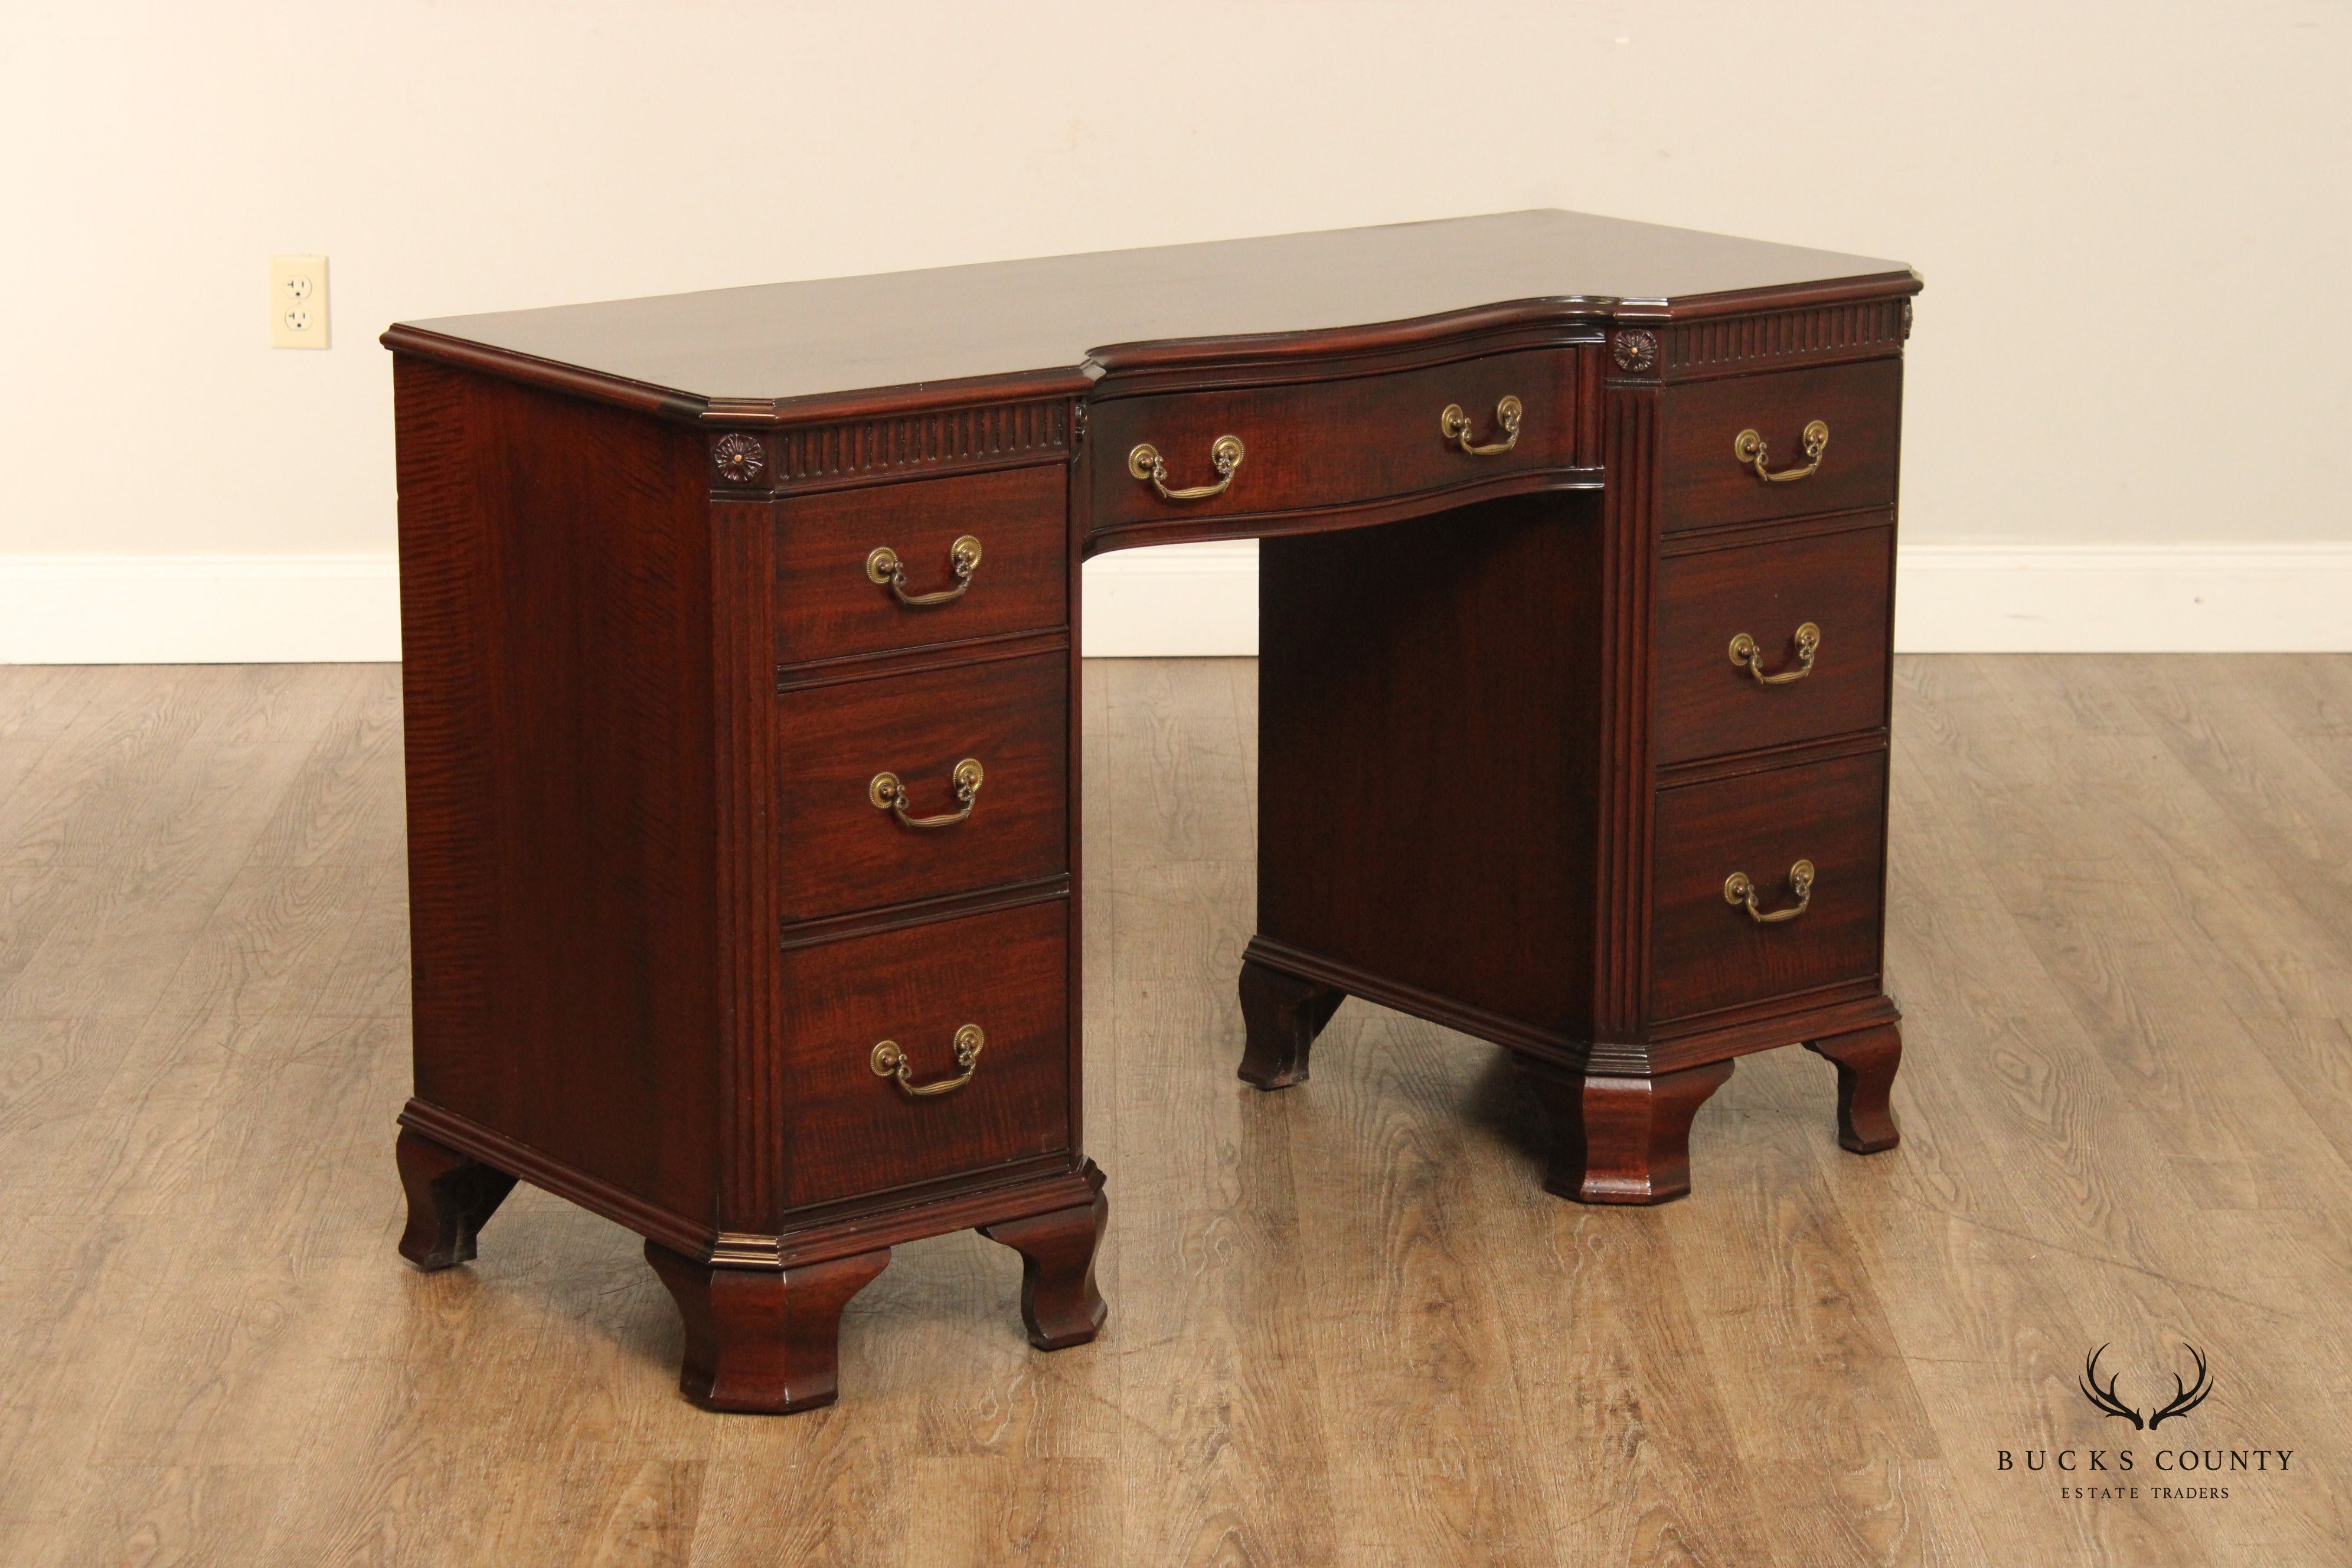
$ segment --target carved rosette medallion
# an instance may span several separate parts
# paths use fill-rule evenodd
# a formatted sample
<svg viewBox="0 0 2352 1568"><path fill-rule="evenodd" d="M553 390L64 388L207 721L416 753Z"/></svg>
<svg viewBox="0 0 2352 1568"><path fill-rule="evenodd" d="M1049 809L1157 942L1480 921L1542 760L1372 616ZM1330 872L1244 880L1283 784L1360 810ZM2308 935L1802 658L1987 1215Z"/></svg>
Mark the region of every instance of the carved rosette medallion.
<svg viewBox="0 0 2352 1568"><path fill-rule="evenodd" d="M1617 332L1613 342L1612 354L1617 366L1627 373L1639 374L1649 370L1656 363L1658 346L1657 335L1649 330L1633 329Z"/></svg>
<svg viewBox="0 0 2352 1568"><path fill-rule="evenodd" d="M756 437L741 433L732 433L719 439L712 448L713 461L722 477L734 483L746 483L755 479L765 467L766 456L762 445Z"/></svg>

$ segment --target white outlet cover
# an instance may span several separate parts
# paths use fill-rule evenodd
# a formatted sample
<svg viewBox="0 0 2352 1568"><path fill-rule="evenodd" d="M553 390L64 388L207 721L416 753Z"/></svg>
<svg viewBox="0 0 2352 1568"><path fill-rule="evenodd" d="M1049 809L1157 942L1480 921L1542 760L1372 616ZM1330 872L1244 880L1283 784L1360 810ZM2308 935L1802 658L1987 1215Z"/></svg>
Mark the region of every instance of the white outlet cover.
<svg viewBox="0 0 2352 1568"><path fill-rule="evenodd" d="M326 257L316 255L274 255L269 261L269 321L270 344L274 348L324 349L330 345Z"/></svg>

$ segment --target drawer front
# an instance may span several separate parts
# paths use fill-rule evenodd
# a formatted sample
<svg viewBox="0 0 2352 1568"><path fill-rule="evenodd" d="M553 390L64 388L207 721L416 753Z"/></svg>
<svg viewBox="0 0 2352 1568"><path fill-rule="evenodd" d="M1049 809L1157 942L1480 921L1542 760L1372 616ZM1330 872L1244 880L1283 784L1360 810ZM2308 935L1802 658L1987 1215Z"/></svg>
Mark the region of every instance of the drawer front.
<svg viewBox="0 0 2352 1568"><path fill-rule="evenodd" d="M1902 361L1891 359L1674 386L1663 396L1660 432L1660 527L1665 531L1892 504L1895 496ZM1740 452L1738 437L1752 430L1762 442L1767 470L1779 476L1806 467L1804 431L1815 420L1828 427L1816 470L1804 477L1768 481Z"/></svg>
<svg viewBox="0 0 2352 1568"><path fill-rule="evenodd" d="M1059 652L815 687L782 695L776 773L782 918L789 922L1048 877L1066 869L1068 655ZM961 810L955 772L967 758L982 764L969 815L952 825L910 827L872 797L877 774L894 773L903 786L907 816L930 820Z"/></svg>
<svg viewBox="0 0 2352 1568"><path fill-rule="evenodd" d="M1069 1063L1066 1002L1067 903L1054 901L785 952L782 1053L786 1203L795 1207L990 1168L1069 1147ZM969 1024L984 1035L969 1079L952 1091L918 1099L874 1070L874 1047L887 1039L899 1047L916 1089L958 1077L955 1037Z"/></svg>
<svg viewBox="0 0 2352 1568"><path fill-rule="evenodd" d="M1881 752L1662 790L1657 797L1652 895L1651 1014L1658 1022L1878 974L1881 958L1886 753ZM1801 858L1816 868L1809 903L1801 916L1764 924L1726 897L1726 879L1740 871L1753 882L1758 908L1768 915L1793 907L1790 868Z"/></svg>
<svg viewBox="0 0 2352 1568"><path fill-rule="evenodd" d="M1092 525L1094 530L1237 514L1275 514L1434 491L1517 471L1572 465L1575 460L1575 350L1565 347L1496 355L1387 374L1318 383L1108 400L1092 406ZM1243 443L1242 459L1220 494L1192 500L1169 500L1130 469L1133 449L1146 443L1160 455L1171 490L1216 483L1213 447L1226 435ZM1466 437L1474 447L1503 442L1496 407L1507 395L1519 401L1519 433L1508 451L1474 456L1441 428L1444 411L1457 405L1468 421Z"/></svg>
<svg viewBox="0 0 2352 1568"><path fill-rule="evenodd" d="M1066 467L1059 464L871 487L779 502L777 658L783 665L1065 626L1067 620ZM891 552L901 566L897 590L869 574L869 559L877 549ZM955 546L967 536L978 542L978 558L967 580L955 572ZM903 602L959 590L954 597L923 605Z"/></svg>
<svg viewBox="0 0 2352 1568"><path fill-rule="evenodd" d="M1877 728L1885 724L1895 530L1883 524L1668 557L1662 563L1658 597L1655 741L1658 761L1666 763ZM1812 627L1811 663L1803 661L1801 629ZM1735 663L1750 643L1753 658Z"/></svg>

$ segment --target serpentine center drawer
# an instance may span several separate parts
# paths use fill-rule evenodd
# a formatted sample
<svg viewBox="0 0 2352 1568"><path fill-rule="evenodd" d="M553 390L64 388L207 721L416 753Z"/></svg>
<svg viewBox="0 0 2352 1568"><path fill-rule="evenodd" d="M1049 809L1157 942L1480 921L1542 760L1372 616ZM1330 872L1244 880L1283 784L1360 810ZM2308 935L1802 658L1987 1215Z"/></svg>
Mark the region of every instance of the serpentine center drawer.
<svg viewBox="0 0 2352 1568"><path fill-rule="evenodd" d="M1057 899L1007 910L785 951L783 988L793 1008L783 1041L785 1201L794 1207L998 1166L1068 1148L1067 902Z"/></svg>
<svg viewBox="0 0 2352 1568"><path fill-rule="evenodd" d="M1660 763L1668 763L1883 727L1886 718L1894 529L1883 517L1864 526L1665 556L1661 564L1657 615L1655 743Z"/></svg>
<svg viewBox="0 0 2352 1568"><path fill-rule="evenodd" d="M1067 654L1055 652L795 689L780 696L775 791L782 919L789 922L1051 877L1066 869Z"/></svg>
<svg viewBox="0 0 2352 1568"><path fill-rule="evenodd" d="M1572 465L1575 460L1575 351L1559 347L1482 357L1402 372L1307 384L1112 399L1091 405L1093 530L1238 514L1280 514L1444 489L1517 471Z"/></svg>
<svg viewBox="0 0 2352 1568"><path fill-rule="evenodd" d="M1058 464L848 489L779 502L777 658L788 664L1065 626L1067 620L1066 468Z"/></svg>
<svg viewBox="0 0 2352 1568"><path fill-rule="evenodd" d="M1902 361L1891 359L1732 378L1670 387L1661 400L1659 525L1664 532L1892 504L1895 495Z"/></svg>
<svg viewBox="0 0 2352 1568"><path fill-rule="evenodd" d="M1876 975L1880 966L1886 752L1879 752L1663 789L1656 800L1652 896L1652 1015L1662 1021Z"/></svg>

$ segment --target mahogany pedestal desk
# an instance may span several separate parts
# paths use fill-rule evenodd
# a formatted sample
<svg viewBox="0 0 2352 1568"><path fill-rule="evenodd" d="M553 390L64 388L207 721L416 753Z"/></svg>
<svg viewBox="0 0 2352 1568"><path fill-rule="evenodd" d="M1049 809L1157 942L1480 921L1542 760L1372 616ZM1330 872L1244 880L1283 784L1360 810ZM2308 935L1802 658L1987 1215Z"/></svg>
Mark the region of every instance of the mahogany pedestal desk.
<svg viewBox="0 0 2352 1568"><path fill-rule="evenodd" d="M456 1265L518 1178L635 1229L686 1320L684 1389L716 1409L789 1411L833 1398L839 1314L903 1240L971 1226L1022 1254L1028 1333L1045 1350L1092 1339L1106 1312L1091 1275L1108 1205L1080 1139L1078 625L1082 559L1110 548L1257 535L1262 545L1259 920L1240 973L1246 1080L1266 1089L1305 1080L1313 1037L1349 994L1506 1047L1549 1118L1549 1189L1586 1202L1654 1203L1686 1192L1689 1123L1742 1053L1801 1042L1836 1064L1839 1140L1862 1153L1892 1146L1897 1012L1880 985L1900 361L1918 279L1899 264L1554 212L741 289L394 326L416 1090L399 1121L409 1259Z"/></svg>

